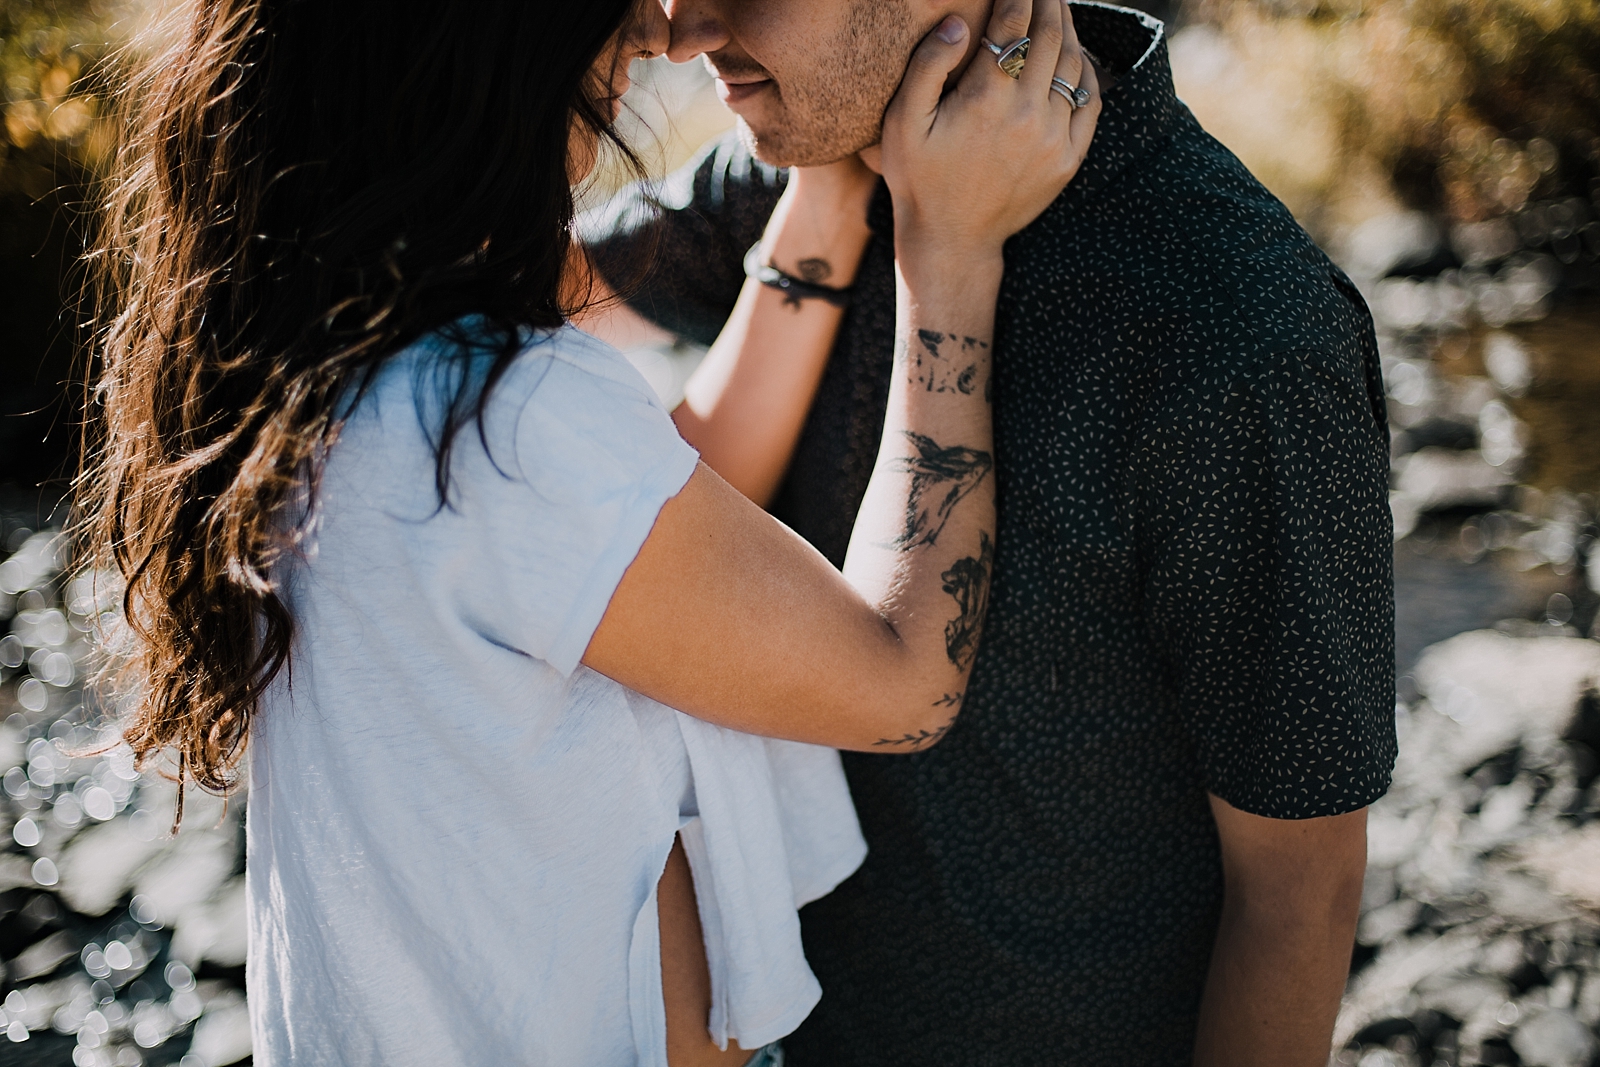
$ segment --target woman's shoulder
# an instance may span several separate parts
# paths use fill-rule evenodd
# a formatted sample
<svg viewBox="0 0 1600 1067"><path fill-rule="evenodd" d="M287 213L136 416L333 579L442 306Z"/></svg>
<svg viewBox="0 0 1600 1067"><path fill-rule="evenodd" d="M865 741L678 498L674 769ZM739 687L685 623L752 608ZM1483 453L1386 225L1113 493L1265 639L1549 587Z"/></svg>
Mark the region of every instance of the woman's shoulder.
<svg viewBox="0 0 1600 1067"><path fill-rule="evenodd" d="M466 466L453 468L453 477L469 478L474 457L484 451L490 460L483 477L511 472L548 481L564 472L596 487L643 477L662 465L687 470L695 457L647 381L616 348L567 324L558 328L526 331L510 360L498 363L494 351L464 346L457 331L442 331L419 340L387 362L368 391L361 395L342 438L361 441L370 433L388 434L403 429L433 457L453 418L458 426L458 443L482 445L453 451ZM393 463L399 460L391 444L380 451ZM476 402L478 390L487 388L481 408Z"/></svg>
<svg viewBox="0 0 1600 1067"><path fill-rule="evenodd" d="M650 385L621 351L603 341L569 324L555 329L540 331L530 337L506 376L506 382L516 392L518 382L532 389L544 383L553 372L570 387L585 388L623 400L632 400L665 411Z"/></svg>
<svg viewBox="0 0 1600 1067"><path fill-rule="evenodd" d="M638 404L666 412L646 380L619 350L569 324L557 328L525 329L515 356L494 375L488 408L516 411L537 400L556 405L587 402ZM429 408L456 395L464 387L470 393L486 384L497 356L495 348L473 348L469 322L463 321L419 339L390 359L377 377L378 390L413 394Z"/></svg>
<svg viewBox="0 0 1600 1067"><path fill-rule="evenodd" d="M664 464L675 470L682 468L684 481L697 454L679 435L671 417L648 383L619 350L569 325L531 336L493 388L483 414L486 439L495 455L512 454L531 464L546 468L554 457L566 457L572 471L612 484L602 472L610 471L614 479L638 478Z"/></svg>

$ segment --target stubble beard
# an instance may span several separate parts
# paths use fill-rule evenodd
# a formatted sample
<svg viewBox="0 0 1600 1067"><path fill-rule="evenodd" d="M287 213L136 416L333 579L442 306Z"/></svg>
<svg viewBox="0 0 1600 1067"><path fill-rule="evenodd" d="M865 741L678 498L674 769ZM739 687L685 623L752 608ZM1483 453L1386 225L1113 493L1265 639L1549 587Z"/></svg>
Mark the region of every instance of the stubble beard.
<svg viewBox="0 0 1600 1067"><path fill-rule="evenodd" d="M905 0L852 0L850 13L842 33L813 53L822 61L786 74L779 88L781 104L777 115L755 130L742 117L737 126L756 157L776 166L817 166L833 163L880 141L885 110L901 80L918 34Z"/></svg>

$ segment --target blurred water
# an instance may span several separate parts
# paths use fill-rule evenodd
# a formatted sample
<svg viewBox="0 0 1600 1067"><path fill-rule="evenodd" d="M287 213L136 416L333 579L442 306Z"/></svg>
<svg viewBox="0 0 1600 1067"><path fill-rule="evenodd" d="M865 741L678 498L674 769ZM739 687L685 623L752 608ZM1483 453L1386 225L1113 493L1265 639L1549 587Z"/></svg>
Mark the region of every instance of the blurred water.
<svg viewBox="0 0 1600 1067"><path fill-rule="evenodd" d="M243 996L244 926L241 797L227 803L191 792L183 833L168 837L174 786L152 771L136 772L126 747L112 746L99 708L85 704L83 677L94 619L114 606L92 582L61 574L63 544L54 530L32 531L37 515L0 514L0 841L0 954L5 970L0 1016L0 1063L203 1067L241 1061L250 1051ZM1416 666L1422 648L1461 631L1499 625L1511 649L1562 641L1592 649L1600 667L1600 643L1575 638L1583 571L1560 573L1516 547L1542 520L1511 511L1467 517L1433 516L1396 548L1401 707L1408 724L1428 715L1460 727L1464 709L1505 699L1438 680L1450 671ZM1599 924L1572 926L1574 910L1549 888L1534 887L1545 916L1559 914L1563 933L1501 920L1470 879L1435 892L1428 877L1400 869L1392 842L1379 841L1356 983L1348 1038L1364 1058L1377 1046L1395 1064L1423 1063L1412 1054L1434 1017L1387 993L1395 977L1362 978L1395 944L1430 928L1440 937L1466 922L1486 940L1515 927L1534 939L1528 952L1553 960L1542 1004L1578 1005L1582 1019L1600 1012ZM1527 756L1522 738L1511 737L1478 768L1439 766L1437 780L1470 782L1487 765L1504 781L1534 783L1491 804L1445 788L1460 811L1402 779L1375 823L1380 836L1424 802L1436 822L1442 809L1461 821L1492 819L1500 835L1522 827L1556 778L1574 785L1590 770L1558 750ZM670 401L697 357L693 351L668 349L630 354ZM1561 809L1544 820L1563 834L1581 828L1600 796L1570 789ZM1512 651L1490 667L1511 678L1528 668ZM1469 867L1494 851L1476 838L1466 861ZM1401 1011L1388 1036L1374 1017ZM1524 1001L1496 992L1498 1009ZM1470 1031L1478 1046L1499 1038ZM1413 853L1432 838L1413 834ZM1429 1049L1449 1051L1436 1032Z"/></svg>
<svg viewBox="0 0 1600 1067"><path fill-rule="evenodd" d="M97 616L115 607L92 581L63 577L64 543L56 530L33 531L39 509L14 507L0 512L0 618L7 633L0 641L0 872L0 958L4 967L4 999L0 1003L0 1063L116 1067L181 1063L185 1067L214 1067L248 1058L249 1037L243 997L244 931L242 806L191 792L183 833L169 837L175 789L153 769L141 774L82 687Z"/></svg>

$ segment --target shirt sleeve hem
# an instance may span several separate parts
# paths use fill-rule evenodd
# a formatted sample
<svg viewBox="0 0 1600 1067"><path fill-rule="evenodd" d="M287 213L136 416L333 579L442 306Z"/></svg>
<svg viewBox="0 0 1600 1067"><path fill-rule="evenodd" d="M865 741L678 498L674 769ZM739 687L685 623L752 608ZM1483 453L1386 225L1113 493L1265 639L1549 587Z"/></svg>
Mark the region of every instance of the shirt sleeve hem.
<svg viewBox="0 0 1600 1067"><path fill-rule="evenodd" d="M575 599L575 608L559 628L559 636L548 650L545 661L566 677L577 668L626 570L636 557L665 503L680 492L696 468L699 457L692 447L680 441L672 456L641 481L625 516L620 520L610 541L600 554Z"/></svg>
<svg viewBox="0 0 1600 1067"><path fill-rule="evenodd" d="M1366 808L1384 796L1390 787L1393 774L1385 773L1367 789L1342 792L1338 797L1324 800L1315 798L1287 800L1273 797L1265 790L1253 790L1243 794L1211 784L1207 792L1240 811L1260 817L1289 821L1297 821L1348 814Z"/></svg>

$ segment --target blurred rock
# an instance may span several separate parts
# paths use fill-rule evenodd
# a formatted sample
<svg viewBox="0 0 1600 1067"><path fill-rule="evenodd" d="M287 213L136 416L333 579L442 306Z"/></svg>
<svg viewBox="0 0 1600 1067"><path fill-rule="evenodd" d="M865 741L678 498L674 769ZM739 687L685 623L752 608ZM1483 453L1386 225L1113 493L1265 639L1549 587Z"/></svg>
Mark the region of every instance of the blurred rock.
<svg viewBox="0 0 1600 1067"><path fill-rule="evenodd" d="M1427 446L1394 462L1395 489L1410 499L1418 509L1427 510L1464 506L1491 506L1499 500L1502 490L1513 482L1508 472L1487 462L1479 452Z"/></svg>
<svg viewBox="0 0 1600 1067"><path fill-rule="evenodd" d="M1484 361L1486 370L1499 388L1511 397L1520 396L1526 392L1533 379L1532 358L1526 346L1514 336L1501 330L1494 330L1486 337L1484 345Z"/></svg>
<svg viewBox="0 0 1600 1067"><path fill-rule="evenodd" d="M1481 222L1461 224L1454 227L1451 234L1451 246L1466 267L1476 268L1504 258L1521 248L1521 239L1514 226L1506 218L1497 218Z"/></svg>
<svg viewBox="0 0 1600 1067"><path fill-rule="evenodd" d="M1600 821L1565 834L1532 840L1523 845L1520 851L1527 868L1541 876L1552 890L1583 906L1600 912Z"/></svg>
<svg viewBox="0 0 1600 1067"><path fill-rule="evenodd" d="M1600 1019L1600 792L1588 740L1586 693L1600 677L1600 642L1566 637L1517 637L1475 630L1426 649L1415 670L1415 699L1400 709L1400 751L1393 788L1369 812L1369 874L1364 887L1359 941L1373 950L1371 959L1353 975L1335 1032L1342 1062L1358 1064L1381 1052L1406 1063L1469 1067L1503 1063L1589 1067L1600 1047L1592 1028ZM1415 1052L1398 1051L1384 1042L1407 1025L1418 1044Z"/></svg>
<svg viewBox="0 0 1600 1067"><path fill-rule="evenodd" d="M1346 237L1340 259L1342 264L1353 275L1364 278L1378 278L1398 268L1425 262L1435 254L1441 243L1438 227L1428 215L1418 212L1400 212L1371 218L1353 228Z"/></svg>
<svg viewBox="0 0 1600 1067"><path fill-rule="evenodd" d="M171 926L190 908L208 901L233 871L235 864L235 846L232 836L212 831L186 830L167 853L140 873L135 884L136 893L148 901L157 922Z"/></svg>
<svg viewBox="0 0 1600 1067"><path fill-rule="evenodd" d="M53 971L62 963L76 955L79 950L79 942L68 931L58 931L21 951L10 966L12 981L23 981L48 974Z"/></svg>
<svg viewBox="0 0 1600 1067"><path fill-rule="evenodd" d="M189 1055L196 1057L204 1067L221 1067L238 1062L251 1054L252 1047L248 1013L244 999L236 994L229 993L214 999L196 1025Z"/></svg>
<svg viewBox="0 0 1600 1067"><path fill-rule="evenodd" d="M1564 637L1514 638L1495 631L1473 631L1433 646L1420 659L1413 673L1429 707L1412 715L1410 744L1403 746L1395 775L1410 787L1431 790L1448 784L1449 779L1523 739L1542 745L1553 745L1568 726L1583 690L1600 676L1600 642Z"/></svg>
<svg viewBox="0 0 1600 1067"><path fill-rule="evenodd" d="M1458 973L1445 972L1444 974L1431 976L1419 985L1421 1004L1426 1008L1440 1012L1454 1019L1465 1020L1480 1014L1486 1005L1492 1005L1495 1010L1510 999L1511 989L1505 982L1482 976L1462 976Z"/></svg>
<svg viewBox="0 0 1600 1067"><path fill-rule="evenodd" d="M163 840L149 841L141 839L128 819L118 819L88 829L78 834L63 852L60 862L62 898L75 910L86 915L103 915L120 901L132 885L136 873L154 858L168 850L170 843Z"/></svg>
<svg viewBox="0 0 1600 1067"><path fill-rule="evenodd" d="M13 853L0 854L0 891L22 886L31 886L35 883L32 874L32 862L30 858Z"/></svg>
<svg viewBox="0 0 1600 1067"><path fill-rule="evenodd" d="M20 1022L30 1031L45 1030L50 1024L51 1018L58 1009L69 1000L81 983L76 977L69 977L60 980L16 988L5 998L4 1009L13 1022Z"/></svg>
<svg viewBox="0 0 1600 1067"><path fill-rule="evenodd" d="M211 901L193 905L183 910L174 924L175 929L170 951L172 958L181 960L193 968L206 959L227 966L244 965L247 952L245 879L240 877L232 880Z"/></svg>
<svg viewBox="0 0 1600 1067"><path fill-rule="evenodd" d="M1396 900L1384 906L1367 911L1363 916L1358 929L1357 939L1361 944L1376 945L1393 940L1412 927L1424 906L1416 900Z"/></svg>
<svg viewBox="0 0 1600 1067"><path fill-rule="evenodd" d="M245 938L238 822L244 805L190 791L184 830L175 841L168 836L176 788L155 769L141 775L124 746L93 756L72 756L69 751L94 751L113 740L115 727L86 712L81 680L88 675L90 619L116 605L90 582L62 580L59 535L20 528L0 510L0 542L15 555L0 559L0 622L8 631L0 639L0 889L13 891L0 904L0 931L15 957L1 961L12 987L0 1009L0 1049L13 1049L33 1031L57 1032L28 1043L25 1064L49 1067L129 1067L174 1064L191 1038L191 1026L212 1006L216 1016L201 1047L214 1062L233 1062L249 1054L241 989ZM190 959L223 967L199 983L171 947L175 939Z"/></svg>
<svg viewBox="0 0 1600 1067"><path fill-rule="evenodd" d="M1538 880L1490 863L1485 868L1480 890L1489 908L1498 920L1525 928L1557 923L1573 914L1571 907L1555 897L1548 885ZM1508 976L1516 974L1517 967L1504 971Z"/></svg>
<svg viewBox="0 0 1600 1067"><path fill-rule="evenodd" d="M1466 967L1477 951L1480 931L1473 926L1450 931L1442 936L1431 933L1393 940L1383 947L1371 964L1354 977L1341 1010L1334 1037L1335 1046L1343 1045L1367 1024L1391 1014L1393 1008L1401 1006L1424 979L1455 972Z"/></svg>
<svg viewBox="0 0 1600 1067"><path fill-rule="evenodd" d="M1591 1030L1565 1010L1545 1010L1521 1025L1511 1037L1510 1044L1527 1067L1588 1067L1600 1044Z"/></svg>

